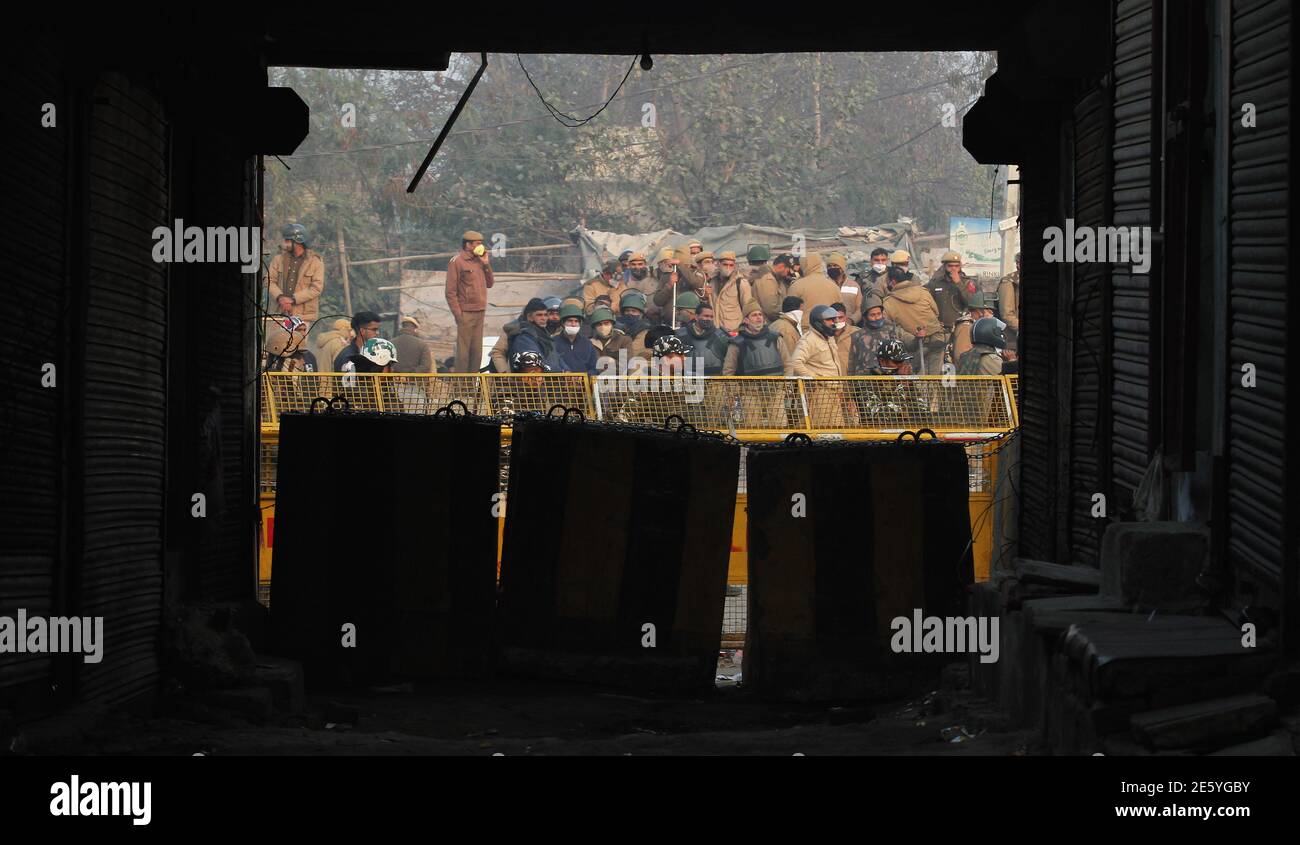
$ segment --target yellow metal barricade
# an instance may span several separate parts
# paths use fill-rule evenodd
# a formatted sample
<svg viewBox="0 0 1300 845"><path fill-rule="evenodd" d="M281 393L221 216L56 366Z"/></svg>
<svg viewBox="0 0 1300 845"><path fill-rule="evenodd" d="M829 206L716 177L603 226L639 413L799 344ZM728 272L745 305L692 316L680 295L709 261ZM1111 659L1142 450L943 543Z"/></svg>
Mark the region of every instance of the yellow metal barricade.
<svg viewBox="0 0 1300 845"><path fill-rule="evenodd" d="M940 438L965 443L969 461L969 507L976 580L987 580L992 556L994 493L1000 437L1018 427L1017 376L846 377L838 380L771 377L592 377L581 374L361 374L264 373L261 386L260 513L259 597L266 601L269 591L274 524L275 472L281 412L309 410L315 397L346 399L353 410L430 414L454 401L463 402L471 414L503 417L499 489L507 491L510 435L509 417L516 412L546 412L556 404L580 409L587 418L659 426L674 414L698 428L726 432L745 442L775 441L800 430L820 439L891 440L904 430L932 429ZM742 449L740 481L737 492L722 643L736 645L744 641L747 580L747 492Z"/></svg>

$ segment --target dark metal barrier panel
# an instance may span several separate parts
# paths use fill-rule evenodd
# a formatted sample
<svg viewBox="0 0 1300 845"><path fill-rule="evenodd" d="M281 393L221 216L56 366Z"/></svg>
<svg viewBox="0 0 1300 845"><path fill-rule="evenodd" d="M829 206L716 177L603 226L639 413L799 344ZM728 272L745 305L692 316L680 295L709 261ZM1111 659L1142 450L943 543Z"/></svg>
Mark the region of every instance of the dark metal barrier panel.
<svg viewBox="0 0 1300 845"><path fill-rule="evenodd" d="M749 617L743 671L745 684L765 696L796 699L859 698L891 694L892 672L933 664L932 655L892 652L893 619L904 616L911 627L916 610L924 617L960 615L966 585L973 583L967 455L961 445L938 442L830 445L794 442L748 448Z"/></svg>
<svg viewBox="0 0 1300 845"><path fill-rule="evenodd" d="M338 412L282 414L276 486L278 494L272 620L278 652L304 660L310 683L376 684L394 678L473 675L482 669L488 656L495 589L499 424L479 418Z"/></svg>
<svg viewBox="0 0 1300 845"><path fill-rule="evenodd" d="M577 421L573 413L567 423L557 419L515 420L511 446L508 498L502 555L499 625L502 663L509 671L651 690L692 692L713 686L723 611L739 463L739 444L718 436L698 435L689 425L677 431Z"/></svg>

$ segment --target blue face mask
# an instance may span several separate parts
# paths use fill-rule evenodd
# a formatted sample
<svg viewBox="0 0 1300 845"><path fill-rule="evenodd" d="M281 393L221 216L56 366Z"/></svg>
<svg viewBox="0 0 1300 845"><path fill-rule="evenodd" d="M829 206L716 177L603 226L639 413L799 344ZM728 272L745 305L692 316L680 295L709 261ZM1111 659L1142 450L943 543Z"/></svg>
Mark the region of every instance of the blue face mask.
<svg viewBox="0 0 1300 845"><path fill-rule="evenodd" d="M877 330L883 327L885 320L883 317L881 319L875 320L866 320L868 327L874 330Z"/></svg>

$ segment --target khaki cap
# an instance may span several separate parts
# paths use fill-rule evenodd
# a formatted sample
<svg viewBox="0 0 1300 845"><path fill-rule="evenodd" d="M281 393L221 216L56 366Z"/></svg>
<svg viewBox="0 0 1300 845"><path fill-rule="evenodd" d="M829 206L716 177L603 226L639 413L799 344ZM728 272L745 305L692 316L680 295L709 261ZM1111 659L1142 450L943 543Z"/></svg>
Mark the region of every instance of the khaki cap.
<svg viewBox="0 0 1300 845"><path fill-rule="evenodd" d="M659 252L656 259L656 263L671 259L675 257L675 250L671 247L663 247Z"/></svg>
<svg viewBox="0 0 1300 845"><path fill-rule="evenodd" d="M471 230L467 230L462 235L462 241L480 241L484 240L484 236L479 232Z"/></svg>
<svg viewBox="0 0 1300 845"><path fill-rule="evenodd" d="M899 249L890 254L890 262L897 264L905 264L910 262L910 255L907 251Z"/></svg>
<svg viewBox="0 0 1300 845"><path fill-rule="evenodd" d="M420 323L414 316L408 315L404 315L399 322L402 324L412 324L416 329L420 329Z"/></svg>
<svg viewBox="0 0 1300 845"><path fill-rule="evenodd" d="M697 264L706 259L714 259L714 255L712 252L704 251L693 256L693 261Z"/></svg>
<svg viewBox="0 0 1300 845"><path fill-rule="evenodd" d="M738 260L734 251L725 251L718 253L717 260L729 260L734 261Z"/></svg>
<svg viewBox="0 0 1300 845"><path fill-rule="evenodd" d="M634 252L629 255L627 259L629 263L636 260L645 261L646 259L644 254L640 252Z"/></svg>
<svg viewBox="0 0 1300 845"><path fill-rule="evenodd" d="M762 308L757 299L752 297L744 302L742 308L743 312L742 316L747 317L756 311L762 311Z"/></svg>
<svg viewBox="0 0 1300 845"><path fill-rule="evenodd" d="M950 251L943 253L940 259L941 263L961 262L961 258L960 254L954 251Z"/></svg>

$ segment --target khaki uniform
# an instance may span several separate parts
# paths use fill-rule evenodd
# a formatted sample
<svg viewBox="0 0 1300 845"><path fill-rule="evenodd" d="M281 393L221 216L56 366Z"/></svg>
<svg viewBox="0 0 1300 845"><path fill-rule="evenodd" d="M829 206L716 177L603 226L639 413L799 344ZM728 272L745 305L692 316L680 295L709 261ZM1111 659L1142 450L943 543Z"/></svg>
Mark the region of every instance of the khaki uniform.
<svg viewBox="0 0 1300 845"><path fill-rule="evenodd" d="M752 281L752 295L757 299L764 314L769 323L774 322L781 313L781 306L787 294L789 287L786 283L777 279L771 272L770 268L764 267L764 272ZM808 309L805 306L804 311L806 315Z"/></svg>
<svg viewBox="0 0 1300 845"><path fill-rule="evenodd" d="M630 360L634 355L632 339L616 326L613 329L609 338L603 340L593 333L590 341L596 350L598 358L597 374L615 373L621 375L625 373L620 365L620 351L624 351L626 359ZM614 362L610 365L604 365L599 359L607 356ZM644 339L644 333L640 336Z"/></svg>
<svg viewBox="0 0 1300 845"><path fill-rule="evenodd" d="M346 330L335 329L322 333L318 339L318 349L317 360L324 371L330 371L334 360L342 349L348 344L351 334L351 328Z"/></svg>
<svg viewBox="0 0 1300 845"><path fill-rule="evenodd" d="M957 319L966 309L966 297L978 290L975 279L963 273L961 275L961 284L954 283L941 267L924 286L931 294L937 306L940 320L949 331L954 327Z"/></svg>
<svg viewBox="0 0 1300 845"><path fill-rule="evenodd" d="M647 311L651 317L658 316L667 324L671 324L672 304L676 296L689 291L699 292L697 288L692 285L695 280L679 270L675 294L671 280L672 273L663 273L657 270L651 274L655 279L655 290L653 296L649 297L647 304Z"/></svg>
<svg viewBox="0 0 1300 845"><path fill-rule="evenodd" d="M837 341L833 338L826 338L816 331L808 331L800 341L786 367L786 374L802 377L839 379L845 375L845 368L839 357ZM816 428L842 428L844 424L843 406L844 402L843 385L838 382L827 383L813 382L805 386L811 427Z"/></svg>
<svg viewBox="0 0 1300 845"><path fill-rule="evenodd" d="M974 319L964 314L957 321L952 338L952 357L954 364L959 363L963 355L973 347L973 343L971 339L971 335Z"/></svg>
<svg viewBox="0 0 1300 845"><path fill-rule="evenodd" d="M982 344L976 344L960 358L957 370L958 375L973 376L997 376L1002 374L1003 359L996 348ZM975 419L977 425L993 424L995 415L992 410L1000 394L996 386L990 384L980 391L976 403L977 409Z"/></svg>
<svg viewBox="0 0 1300 845"><path fill-rule="evenodd" d="M996 348L982 344L976 344L961 357L958 368L958 375L984 375L989 376L1002 375L1002 358Z"/></svg>
<svg viewBox="0 0 1300 845"><path fill-rule="evenodd" d="M435 372L430 347L425 342L415 335L405 332L400 332L393 342L397 350L397 362L393 367L393 372L404 373L426 373Z"/></svg>
<svg viewBox="0 0 1300 845"><path fill-rule="evenodd" d="M324 278L324 266L319 254L307 248L301 258L294 258L291 254L281 251L273 257L267 271L267 277L270 301L274 308L275 298L284 293L294 296L296 304L294 314L311 323L319 317L319 298L323 292Z"/></svg>
<svg viewBox="0 0 1300 845"><path fill-rule="evenodd" d="M595 300L598 296L607 295L611 301L610 309L615 314L619 314L619 300L628 287L622 284L615 286L604 280L603 276L597 276L583 285L582 294L584 313L589 316L595 309Z"/></svg>
<svg viewBox="0 0 1300 845"><path fill-rule="evenodd" d="M999 282L998 293L999 316L1009 327L1019 332L1020 276L1020 271L1017 270L1003 277Z"/></svg>
<svg viewBox="0 0 1300 845"><path fill-rule="evenodd" d="M729 332L738 331L744 319L743 304L750 299L752 289L749 281L738 271L733 271L731 275L724 278L720 276L715 277L711 286L714 292L712 297L717 325Z"/></svg>
<svg viewBox="0 0 1300 845"><path fill-rule="evenodd" d="M770 329L781 337L781 352L784 360L788 363L793 356L795 348L803 335L798 324L788 316L782 315L775 320L771 322Z"/></svg>
<svg viewBox="0 0 1300 845"><path fill-rule="evenodd" d="M856 326L848 325L845 329L836 336L837 352L840 362L844 370L844 374L848 376L848 363L850 360L850 353L855 336L863 331Z"/></svg>
<svg viewBox="0 0 1300 845"><path fill-rule="evenodd" d="M906 344L915 352L916 328L920 326L925 332L925 375L942 375L943 351L950 336L939 319L939 311L930 292L913 278L897 284L884 300L885 314L896 324Z"/></svg>
<svg viewBox="0 0 1300 845"><path fill-rule="evenodd" d="M816 271L798 279L789 287L787 295L803 299L801 325L806 331L809 327L810 312L819 305L829 305L840 301L840 287L822 272Z"/></svg>

